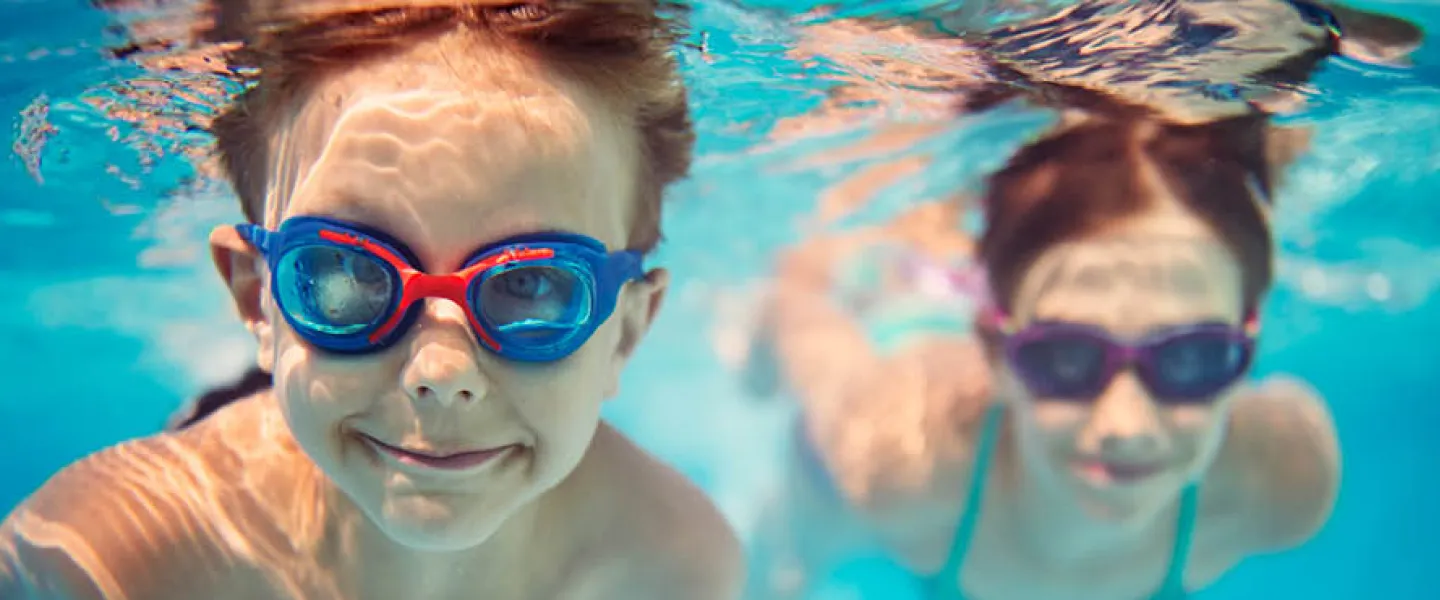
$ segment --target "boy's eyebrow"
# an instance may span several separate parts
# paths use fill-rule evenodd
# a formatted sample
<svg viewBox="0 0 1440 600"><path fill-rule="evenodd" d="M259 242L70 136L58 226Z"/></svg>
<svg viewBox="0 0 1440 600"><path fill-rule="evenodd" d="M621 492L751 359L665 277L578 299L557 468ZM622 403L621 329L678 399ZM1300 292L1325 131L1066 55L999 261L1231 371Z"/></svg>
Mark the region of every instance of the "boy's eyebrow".
<svg viewBox="0 0 1440 600"><path fill-rule="evenodd" d="M477 239L470 251L471 256L477 253L488 250L497 245L520 242L533 236L539 237L550 236L578 236L593 237L589 234L569 227L549 225L539 225L531 227L522 226L511 227L486 233L484 239ZM597 239L608 252L612 252L630 249L626 244L611 244L602 239Z"/></svg>

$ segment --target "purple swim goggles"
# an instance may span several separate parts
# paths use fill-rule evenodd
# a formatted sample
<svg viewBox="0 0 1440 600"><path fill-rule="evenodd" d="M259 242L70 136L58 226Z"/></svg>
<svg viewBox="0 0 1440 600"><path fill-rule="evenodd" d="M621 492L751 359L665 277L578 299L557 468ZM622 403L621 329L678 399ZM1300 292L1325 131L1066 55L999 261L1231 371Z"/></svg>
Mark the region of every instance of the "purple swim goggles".
<svg viewBox="0 0 1440 600"><path fill-rule="evenodd" d="M1120 341L1098 326L1044 320L1016 330L1004 314L992 313L992 323L1001 335L1006 359L1031 393L1044 398L1087 402L1101 395L1120 371L1133 368L1140 380L1157 402L1169 404L1205 403L1244 376L1252 361L1259 321L1252 315L1239 327L1223 323L1198 323L1156 330L1133 342Z"/></svg>

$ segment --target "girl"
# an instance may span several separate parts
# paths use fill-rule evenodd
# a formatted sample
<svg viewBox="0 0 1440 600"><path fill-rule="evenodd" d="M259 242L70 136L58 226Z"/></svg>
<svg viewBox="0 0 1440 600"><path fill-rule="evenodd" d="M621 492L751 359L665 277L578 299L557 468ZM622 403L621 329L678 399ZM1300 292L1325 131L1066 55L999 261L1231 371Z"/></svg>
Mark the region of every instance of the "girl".
<svg viewBox="0 0 1440 600"><path fill-rule="evenodd" d="M1328 411L1313 392L1289 379L1244 384L1260 333L1258 309L1271 279L1273 256L1267 220L1279 170L1303 148L1303 134L1272 127L1259 115L1191 125L1160 120L1143 111L1122 108L1102 113L1071 113L1058 129L1019 151L989 182L983 205L988 220L972 275L952 265L950 282L983 274L990 295L959 286L947 297L952 316L975 315L977 327L896 326L881 305L857 312L834 277L854 260L800 251L782 260L769 315L768 345L780 377L802 403L790 480L765 521L757 555L756 597L802 597L845 571L852 557L875 557L927 598L1169 599L1208 585L1245 556L1292 547L1310 539L1328 517L1339 486L1339 449Z"/></svg>

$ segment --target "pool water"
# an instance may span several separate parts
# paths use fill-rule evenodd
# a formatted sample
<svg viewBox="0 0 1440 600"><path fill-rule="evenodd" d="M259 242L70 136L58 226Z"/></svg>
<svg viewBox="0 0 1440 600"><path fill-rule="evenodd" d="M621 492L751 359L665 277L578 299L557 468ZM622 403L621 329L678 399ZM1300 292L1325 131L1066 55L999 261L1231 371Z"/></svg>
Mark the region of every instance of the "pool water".
<svg viewBox="0 0 1440 600"><path fill-rule="evenodd" d="M241 218L233 197L185 160L204 141L180 114L159 132L130 125L120 112L136 91L180 98L161 78L123 95L108 86L137 76L136 67L106 57L103 49L123 43L113 17L76 0L0 0L0 110L12 123L12 151L0 170L0 372L13 383L0 402L0 508L9 509L65 463L119 440L154 433L184 398L234 375L251 361L252 347L211 267L204 243L209 227ZM1313 108L1293 120L1314 127L1313 150L1295 165L1274 217L1281 246L1280 283L1265 310L1266 331L1257 375L1288 372L1314 383L1332 405L1344 453L1345 482L1335 515L1318 538L1295 552L1248 560L1199 598L1434 598L1422 576L1440 562L1440 351L1440 205L1440 46L1432 42L1418 52L1412 69L1377 69L1336 61L1316 77ZM700 331L724 332L737 294L763 276L775 251L800 239L826 183L866 162L895 158L898 152L849 161L815 160L817 153L866 133L865 122L829 137L773 143L764 138L776 121L814 108L829 83L783 55L793 37L782 16L818 2L767 0L763 2L697 2L692 16L697 46L683 51L700 138L693 176L673 190L665 225L668 239L656 258L675 273L674 289L606 415L633 438L705 486L746 538L765 493L778 477L789 408L748 400ZM905 206L966 187L1049 121L1045 114L1015 109L965 120L907 153L943 151L942 159L918 177L889 187L854 219L874 222ZM1418 1L1350 3L1410 18L1440 32L1440 5ZM860 598L891 598L881 573L856 573ZM202 108L224 89L183 100Z"/></svg>

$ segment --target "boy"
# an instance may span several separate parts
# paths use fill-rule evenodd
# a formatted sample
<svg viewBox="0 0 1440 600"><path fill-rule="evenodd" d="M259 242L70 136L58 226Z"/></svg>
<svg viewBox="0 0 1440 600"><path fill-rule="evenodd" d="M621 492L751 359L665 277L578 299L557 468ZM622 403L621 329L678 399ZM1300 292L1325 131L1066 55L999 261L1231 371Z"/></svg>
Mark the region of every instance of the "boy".
<svg viewBox="0 0 1440 600"><path fill-rule="evenodd" d="M184 429L103 450L63 470L15 511L0 528L0 597L165 599L734 598L743 576L735 535L701 492L599 420L600 403L617 391L619 374L656 314L668 282L664 270L643 271L640 257L657 243L660 192L688 168L692 138L666 23L647 0L515 3L414 4L317 15L256 6L221 6L216 31L241 35L260 79L215 125L220 150L250 223L217 229L210 238L216 266L259 345L258 363L275 384Z"/></svg>

